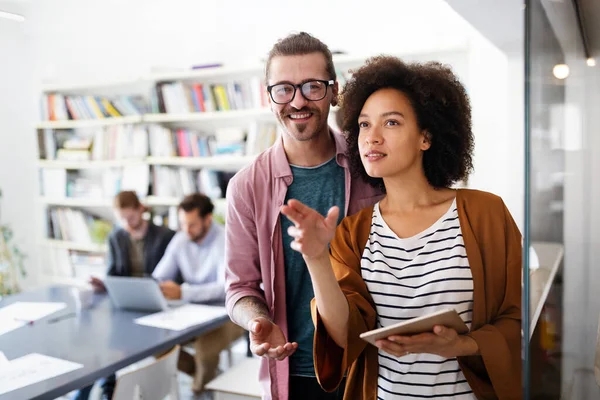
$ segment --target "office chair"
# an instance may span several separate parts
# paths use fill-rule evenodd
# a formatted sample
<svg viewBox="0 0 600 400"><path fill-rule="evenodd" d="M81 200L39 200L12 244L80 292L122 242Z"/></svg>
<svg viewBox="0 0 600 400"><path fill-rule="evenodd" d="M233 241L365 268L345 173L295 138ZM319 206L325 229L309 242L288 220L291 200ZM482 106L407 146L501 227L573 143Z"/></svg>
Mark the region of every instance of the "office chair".
<svg viewBox="0 0 600 400"><path fill-rule="evenodd" d="M157 359L153 363L118 376L112 400L134 400L163 399L168 396L170 400L179 400L179 388L177 378L177 364L180 348L179 344L169 352Z"/></svg>

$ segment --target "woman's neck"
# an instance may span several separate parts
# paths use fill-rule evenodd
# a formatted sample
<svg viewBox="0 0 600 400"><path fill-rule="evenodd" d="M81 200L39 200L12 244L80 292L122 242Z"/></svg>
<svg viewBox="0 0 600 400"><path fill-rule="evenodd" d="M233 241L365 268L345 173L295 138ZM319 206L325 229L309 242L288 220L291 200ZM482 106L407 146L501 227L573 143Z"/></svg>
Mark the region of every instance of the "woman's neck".
<svg viewBox="0 0 600 400"><path fill-rule="evenodd" d="M418 209L424 208L444 202L455 195L455 191L451 189L437 189L430 185L424 174L419 176L407 178L397 177L384 179L386 191L386 197L381 201L380 205L382 211L391 210L402 213L410 213Z"/></svg>

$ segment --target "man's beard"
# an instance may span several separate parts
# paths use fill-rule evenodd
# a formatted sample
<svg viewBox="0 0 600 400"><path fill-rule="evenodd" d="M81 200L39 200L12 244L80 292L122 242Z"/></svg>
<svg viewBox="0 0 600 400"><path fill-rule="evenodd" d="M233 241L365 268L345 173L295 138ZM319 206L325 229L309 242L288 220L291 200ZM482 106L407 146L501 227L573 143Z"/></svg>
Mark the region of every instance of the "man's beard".
<svg viewBox="0 0 600 400"><path fill-rule="evenodd" d="M136 233L141 230L142 226L143 228L144 220L142 219L140 219L138 223L134 226L130 226L126 227L128 228L127 230L132 233Z"/></svg>
<svg viewBox="0 0 600 400"><path fill-rule="evenodd" d="M318 136L322 124L320 124L321 118L321 113L319 109L315 109L304 107L299 110L289 107L278 114L280 123L290 136L299 141L306 141L311 140L317 136ZM312 114L311 119L305 123L299 123L293 122L289 115L294 113L308 113ZM307 131L313 119L316 121L316 126L314 131L312 132Z"/></svg>
<svg viewBox="0 0 600 400"><path fill-rule="evenodd" d="M208 228L204 227L201 233L189 239L193 242L198 242L202 240L206 235L208 231Z"/></svg>

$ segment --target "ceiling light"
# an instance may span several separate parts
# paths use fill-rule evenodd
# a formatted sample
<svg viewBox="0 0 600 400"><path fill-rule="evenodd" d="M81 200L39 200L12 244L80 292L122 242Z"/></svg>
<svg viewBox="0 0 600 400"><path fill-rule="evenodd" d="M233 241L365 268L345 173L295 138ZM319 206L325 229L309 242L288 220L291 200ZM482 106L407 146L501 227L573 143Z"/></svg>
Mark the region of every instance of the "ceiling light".
<svg viewBox="0 0 600 400"><path fill-rule="evenodd" d="M558 64L553 67L553 75L558 79L564 79L568 77L570 72L568 65L564 64Z"/></svg>
<svg viewBox="0 0 600 400"><path fill-rule="evenodd" d="M16 21L21 22L25 21L25 17L24 17L21 15L16 14L8 12L2 11L0 11L0 18L3 18Z"/></svg>
<svg viewBox="0 0 600 400"><path fill-rule="evenodd" d="M587 65L591 67L596 66L596 60L593 58L591 57L586 60Z"/></svg>

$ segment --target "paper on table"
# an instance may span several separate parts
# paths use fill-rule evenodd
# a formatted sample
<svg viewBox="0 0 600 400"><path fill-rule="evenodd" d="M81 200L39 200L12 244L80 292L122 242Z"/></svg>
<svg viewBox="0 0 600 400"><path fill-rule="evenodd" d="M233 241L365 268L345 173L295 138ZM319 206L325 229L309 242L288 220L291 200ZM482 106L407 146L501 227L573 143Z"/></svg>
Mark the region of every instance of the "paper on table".
<svg viewBox="0 0 600 400"><path fill-rule="evenodd" d="M35 321L53 313L66 307L66 303L50 302L16 302L0 309L0 335L4 334L23 326L31 321Z"/></svg>
<svg viewBox="0 0 600 400"><path fill-rule="evenodd" d="M0 395L55 377L75 370L83 367L83 365L76 363L35 353L32 353L0 365Z"/></svg>
<svg viewBox="0 0 600 400"><path fill-rule="evenodd" d="M2 335L20 327L24 326L26 323L22 321L15 320L13 317L9 316L2 316L0 313L0 335Z"/></svg>
<svg viewBox="0 0 600 400"><path fill-rule="evenodd" d="M8 317L22 321L35 321L67 307L66 303L58 302L16 302L0 309L0 320Z"/></svg>
<svg viewBox="0 0 600 400"><path fill-rule="evenodd" d="M224 307L202 305L196 304L187 304L180 307L167 310L135 319L134 322L143 325L172 330L183 330L195 325L201 324L223 316L227 315L226 311Z"/></svg>
<svg viewBox="0 0 600 400"><path fill-rule="evenodd" d="M9 362L4 353L0 351L0 367L5 364Z"/></svg>

